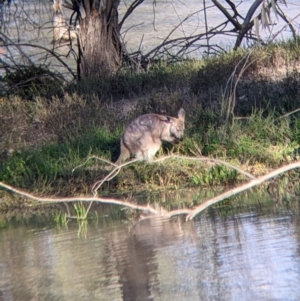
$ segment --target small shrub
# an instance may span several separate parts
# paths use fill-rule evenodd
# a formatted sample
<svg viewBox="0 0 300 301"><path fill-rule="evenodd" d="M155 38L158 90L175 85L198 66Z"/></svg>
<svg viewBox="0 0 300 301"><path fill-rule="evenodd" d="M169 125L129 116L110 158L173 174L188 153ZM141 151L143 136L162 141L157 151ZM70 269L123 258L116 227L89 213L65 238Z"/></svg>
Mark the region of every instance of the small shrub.
<svg viewBox="0 0 300 301"><path fill-rule="evenodd" d="M60 89L62 82L57 75L47 69L43 66L37 66L33 65L31 66L19 66L15 71L6 70L6 74L3 78L3 82L6 84L9 94L19 95L27 100L33 100L35 96L39 96L48 97L51 95L57 94Z"/></svg>

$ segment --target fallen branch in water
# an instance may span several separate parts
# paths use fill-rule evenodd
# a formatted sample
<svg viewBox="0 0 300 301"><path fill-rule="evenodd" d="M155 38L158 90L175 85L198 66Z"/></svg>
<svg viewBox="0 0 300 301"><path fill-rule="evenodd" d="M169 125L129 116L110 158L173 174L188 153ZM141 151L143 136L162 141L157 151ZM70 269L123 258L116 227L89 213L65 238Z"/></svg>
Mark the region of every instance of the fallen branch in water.
<svg viewBox="0 0 300 301"><path fill-rule="evenodd" d="M9 185L2 182L0 182L0 187L2 187L8 190L20 195L39 202L48 203L72 202L78 202L76 201L87 202L98 202L102 203L120 205L135 209L146 211L147 211L154 214L158 214L158 211L153 208L149 206L144 206L138 205L122 200L120 200L112 198L103 198L92 196L94 197L80 197L82 196L74 197L61 198L43 197L37 196L22 190L13 187Z"/></svg>
<svg viewBox="0 0 300 301"><path fill-rule="evenodd" d="M253 187L261 184L266 181L279 175L285 172L293 169L300 168L300 162L295 162L277 169L263 176L257 178L249 182L237 187L233 188L226 192L219 195L208 200L207 200L200 205L195 208L187 215L186 219L189 220L193 219L195 216L210 206L226 199L241 192L249 189Z"/></svg>
<svg viewBox="0 0 300 301"><path fill-rule="evenodd" d="M260 184L285 172L293 169L300 168L300 162L295 162L279 168L263 176L256 178L224 161L220 160L202 157L197 158L173 155L169 156L163 157L153 161L155 163L168 159L173 158L204 161L202 160L208 160L217 163L221 163L233 168L249 176L252 180L217 196L205 201L201 204L193 209L181 209L168 211L160 207L157 210L149 205L145 206L134 204L128 201L111 198L102 198L97 196L97 191L104 182L111 179L116 176L120 169L125 166L136 162L137 160L130 161L118 166L114 165L115 167L105 178L95 184L96 190L94 190L94 196L90 197L74 197L62 198L40 197L18 189L2 182L0 182L0 186L15 193L36 201L48 203L71 202L81 201L84 202L96 202L119 205L157 215L169 217L183 214L187 215L186 220L192 220L197 215L207 208L230 197ZM87 209L86 215L82 218L87 218L88 210Z"/></svg>
<svg viewBox="0 0 300 301"><path fill-rule="evenodd" d="M160 207L156 209L148 205L145 206L141 205L134 204L130 202L124 200L120 200L112 198L88 197L73 197L63 198L41 197L16 188L2 182L0 182L0 186L8 190L17 194L36 201L44 203L49 203L72 202L79 202L77 201L86 202L98 202L108 204L112 204L124 206L133 209L139 210L157 215L169 217L182 214L188 214L191 210L187 209L183 209L168 211ZM87 209L86 215L81 219L85 219L88 213Z"/></svg>

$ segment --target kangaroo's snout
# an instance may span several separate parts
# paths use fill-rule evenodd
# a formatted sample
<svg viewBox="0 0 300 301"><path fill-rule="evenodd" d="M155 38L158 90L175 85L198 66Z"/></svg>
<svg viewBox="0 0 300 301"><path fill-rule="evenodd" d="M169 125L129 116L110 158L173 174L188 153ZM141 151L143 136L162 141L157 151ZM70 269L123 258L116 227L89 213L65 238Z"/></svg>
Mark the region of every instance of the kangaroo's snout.
<svg viewBox="0 0 300 301"><path fill-rule="evenodd" d="M173 143L176 144L181 143L179 142L183 141L184 138L183 135L179 137L174 137L174 139Z"/></svg>

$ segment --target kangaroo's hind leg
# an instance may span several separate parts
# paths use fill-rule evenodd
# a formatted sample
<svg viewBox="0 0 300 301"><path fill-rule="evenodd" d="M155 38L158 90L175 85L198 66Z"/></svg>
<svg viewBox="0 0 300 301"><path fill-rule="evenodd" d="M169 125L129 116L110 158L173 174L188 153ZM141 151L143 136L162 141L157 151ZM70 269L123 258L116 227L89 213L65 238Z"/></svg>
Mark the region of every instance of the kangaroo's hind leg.
<svg viewBox="0 0 300 301"><path fill-rule="evenodd" d="M142 156L144 160L148 161L152 161L154 157L160 148L162 143L160 139L155 139L150 135L146 135L148 136L143 137L142 149L141 150Z"/></svg>
<svg viewBox="0 0 300 301"><path fill-rule="evenodd" d="M123 137L122 136L120 143L120 155L118 159L115 163L116 165L120 165L129 158L130 158L131 153L130 152L130 151L126 145L125 145L123 141Z"/></svg>

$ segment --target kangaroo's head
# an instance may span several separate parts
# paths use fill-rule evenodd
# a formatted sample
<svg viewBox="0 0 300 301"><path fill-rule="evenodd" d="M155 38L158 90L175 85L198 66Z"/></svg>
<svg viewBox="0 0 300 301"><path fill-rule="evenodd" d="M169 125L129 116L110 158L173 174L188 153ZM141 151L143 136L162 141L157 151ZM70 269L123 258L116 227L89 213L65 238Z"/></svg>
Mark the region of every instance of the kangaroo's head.
<svg viewBox="0 0 300 301"><path fill-rule="evenodd" d="M183 139L185 126L185 110L182 108L181 108L178 113L178 118L170 118L170 135L174 138L174 142L180 141Z"/></svg>

